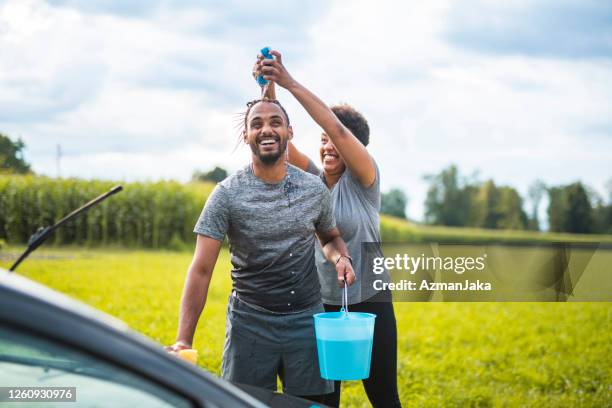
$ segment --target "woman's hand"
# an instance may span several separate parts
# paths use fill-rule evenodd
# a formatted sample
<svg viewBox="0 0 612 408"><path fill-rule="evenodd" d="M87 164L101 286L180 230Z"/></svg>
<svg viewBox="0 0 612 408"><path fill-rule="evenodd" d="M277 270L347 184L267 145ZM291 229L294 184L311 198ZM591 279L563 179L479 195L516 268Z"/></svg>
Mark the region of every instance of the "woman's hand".
<svg viewBox="0 0 612 408"><path fill-rule="evenodd" d="M296 84L296 82L287 71L282 62L282 55L277 51L273 50L269 52L276 58L272 59L267 59L262 56L258 56L258 60L256 63L256 69L253 71L263 74L263 78L269 81L271 81L286 89L287 89Z"/></svg>
<svg viewBox="0 0 612 408"><path fill-rule="evenodd" d="M347 166L355 175L363 187L368 188L373 185L376 178L376 171L375 166L365 147L342 123L326 104L310 91L293 79L282 63L282 55L274 50L269 52L276 58L272 59L259 58L254 71L262 73L265 79L276 83L289 91L300 103L314 120L329 137Z"/></svg>

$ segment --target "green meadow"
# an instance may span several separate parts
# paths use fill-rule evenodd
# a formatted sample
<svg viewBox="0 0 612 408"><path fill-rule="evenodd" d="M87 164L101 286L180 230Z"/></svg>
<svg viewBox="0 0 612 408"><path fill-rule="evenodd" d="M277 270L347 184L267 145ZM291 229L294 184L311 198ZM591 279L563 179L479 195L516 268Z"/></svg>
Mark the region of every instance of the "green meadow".
<svg viewBox="0 0 612 408"><path fill-rule="evenodd" d="M434 407L603 407L612 405L612 304L606 303L399 303L394 304L398 323L399 381L400 396L404 406ZM135 329L161 344L172 344L176 332L179 300L186 271L191 259L191 252L154 251L111 249L54 248L42 248L21 265L18 272L123 320ZM231 287L229 254L224 248L215 271L207 304L197 330L194 347L199 350L199 366L219 375L224 334L226 304ZM360 382L348 382L343 386L342 407L370 407ZM12 247L3 250L0 266L8 268L12 256L20 251Z"/></svg>

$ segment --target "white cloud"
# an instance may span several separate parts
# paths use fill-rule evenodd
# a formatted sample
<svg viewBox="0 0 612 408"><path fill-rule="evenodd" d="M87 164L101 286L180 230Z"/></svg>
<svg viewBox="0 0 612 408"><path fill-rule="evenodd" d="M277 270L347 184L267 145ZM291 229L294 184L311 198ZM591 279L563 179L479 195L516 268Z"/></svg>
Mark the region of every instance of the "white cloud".
<svg viewBox="0 0 612 408"><path fill-rule="evenodd" d="M0 8L0 131L25 138L35 171L55 175L55 144L61 144L66 153L61 170L66 175L127 179L188 178L195 168L205 169L220 164L232 171L248 161L248 148L231 153L235 145L234 113L244 108L244 102L257 96L257 88L248 74L257 48L268 44L280 49L292 74L330 104L346 100L364 113L370 122L372 133L370 149L380 166L384 189L401 186L410 197L409 216L421 219L426 189L422 176L455 162L465 175L479 169L482 177L513 185L525 192L529 183L539 177L552 184L582 180L600 190L611 175L608 157L612 151L610 111L612 104L612 63L607 59L555 57L555 53L492 52L448 37L466 23L472 31L475 23L456 13L456 3L449 0L410 3L357 1L284 5L271 15L264 4L246 7L240 2L224 2L205 7L189 2L179 5L171 2L139 3L132 7L68 2L64 7L52 7L40 0L5 1ZM291 116L298 146L315 159L320 131L291 96L281 90L278 94ZM487 2L484 18L501 18L502 3ZM523 11L538 4L526 0L519 9ZM479 3L473 3L473 13L479 15ZM507 19L522 15L511 12Z"/></svg>
<svg viewBox="0 0 612 408"><path fill-rule="evenodd" d="M371 148L383 172L383 187L401 186L411 198L409 215L420 218L426 187L421 178L422 174L437 172L444 166L456 162L465 175L479 169L483 178L492 177L502 183L512 184L524 192L532 180L538 177L555 184L580 179L599 188L611 174L605 157L610 155L612 147L609 128L607 138L598 138L598 148L593 149L590 135L573 131L575 124L596 122L608 117L612 96L610 64L603 61L562 60L483 54L454 47L445 40L449 10L447 2L405 4L401 8L386 2L376 7L341 2L315 29L318 53L304 75L331 101L346 100L358 107L370 118L372 130ZM332 51L325 47L326 43L338 44ZM337 24L344 19L352 24ZM339 42L327 40L341 37Z"/></svg>

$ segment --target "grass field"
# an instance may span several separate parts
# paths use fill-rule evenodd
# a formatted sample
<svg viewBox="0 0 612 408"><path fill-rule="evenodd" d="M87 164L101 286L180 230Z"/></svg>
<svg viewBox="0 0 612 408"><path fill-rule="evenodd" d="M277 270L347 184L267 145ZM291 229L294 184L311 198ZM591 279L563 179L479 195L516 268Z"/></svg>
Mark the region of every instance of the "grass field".
<svg viewBox="0 0 612 408"><path fill-rule="evenodd" d="M612 406L612 303L396 303L399 344L399 387L403 406L436 407L608 407ZM89 250L63 248L40 250L20 267L19 273L81 300L125 321L134 329L162 344L172 343L176 332L179 300L186 270L191 259L190 252L135 251L100 249ZM228 253L224 250L214 273L209 299L196 334L195 345L200 354L199 365L219 375L224 334L226 304L230 286ZM343 385L342 407L367 407L369 404L359 381ZM5 248L0 266L7 268L10 262ZM9 252L19 252L14 247Z"/></svg>
<svg viewBox="0 0 612 408"><path fill-rule="evenodd" d="M612 243L612 234L581 234L519 230L507 230L463 227L437 226L417 223L386 215L381 215L381 233L383 242L452 242L457 243L461 242L480 243L520 243L572 242L593 243Z"/></svg>

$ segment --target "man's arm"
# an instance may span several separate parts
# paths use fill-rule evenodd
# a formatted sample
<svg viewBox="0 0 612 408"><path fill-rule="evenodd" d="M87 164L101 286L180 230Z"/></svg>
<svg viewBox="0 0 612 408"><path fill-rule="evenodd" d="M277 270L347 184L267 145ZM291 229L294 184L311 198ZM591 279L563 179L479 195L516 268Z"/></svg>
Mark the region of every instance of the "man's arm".
<svg viewBox="0 0 612 408"><path fill-rule="evenodd" d="M309 166L309 158L304 154L290 141L288 145L288 157L289 163L299 168L304 171L307 171ZM272 81L268 81L268 84L262 87L262 99L276 99L275 83ZM257 59L252 72L254 79L261 74L261 61L264 59L262 55L258 55Z"/></svg>
<svg viewBox="0 0 612 408"><path fill-rule="evenodd" d="M304 171L308 171L309 163L309 158L298 149L290 139L288 146L288 159L289 163L299 168ZM276 99L275 85L273 81L268 81L268 84L264 88L264 97L271 99Z"/></svg>
<svg viewBox="0 0 612 408"><path fill-rule="evenodd" d="M308 171L309 163L309 158L298 149L295 146L292 141L289 141L288 146L288 157L289 163L299 168L304 171ZM263 89L263 98L276 99L275 85L273 81L269 81L267 85ZM259 71L254 71L254 76L259 75Z"/></svg>
<svg viewBox="0 0 612 408"><path fill-rule="evenodd" d="M292 141L289 141L288 146L288 157L289 163L299 168L304 171L308 171L309 163L309 158L298 149L295 146ZM263 87L263 98L276 99L275 86L274 82L269 81L267 85ZM258 72L254 71L254 75L258 75Z"/></svg>
<svg viewBox="0 0 612 408"><path fill-rule="evenodd" d="M277 51L270 51L275 60L263 59L259 62L264 78L275 83L291 92L294 96L329 137L348 167L364 187L369 187L374 183L376 176L375 166L364 145L346 128L329 107L314 94L291 77L283 65L281 54Z"/></svg>
<svg viewBox="0 0 612 408"><path fill-rule="evenodd" d="M318 231L317 236L320 242L325 258L330 262L335 265L337 274L339 288L344 286L344 281L346 281L349 286L353 284L355 280L355 274L352 265L352 261L349 255L348 250L344 241L341 237L338 228L334 228L325 232Z"/></svg>
<svg viewBox="0 0 612 408"><path fill-rule="evenodd" d="M266 85L262 87L262 99L266 99L276 100L275 84L271 81L268 81Z"/></svg>
<svg viewBox="0 0 612 408"><path fill-rule="evenodd" d="M202 235L198 234L195 252L190 266L188 270L181 301L178 333L175 344L168 349L171 351L176 351L187 348L192 348L192 344L195 331L199 318L206 302L209 286L214 268L220 251L221 241Z"/></svg>

